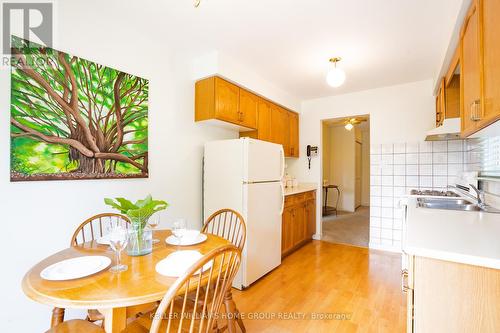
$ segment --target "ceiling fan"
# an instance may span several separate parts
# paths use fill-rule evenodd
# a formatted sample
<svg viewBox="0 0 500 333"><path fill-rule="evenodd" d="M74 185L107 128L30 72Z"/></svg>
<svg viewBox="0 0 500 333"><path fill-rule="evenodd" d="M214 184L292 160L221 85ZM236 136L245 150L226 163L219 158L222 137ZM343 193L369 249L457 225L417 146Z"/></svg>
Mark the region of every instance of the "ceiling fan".
<svg viewBox="0 0 500 333"><path fill-rule="evenodd" d="M363 118L358 118L354 117L352 118L348 118L345 122L345 126L344 124L345 129L349 131L353 129L354 125L360 124L361 123L367 119Z"/></svg>

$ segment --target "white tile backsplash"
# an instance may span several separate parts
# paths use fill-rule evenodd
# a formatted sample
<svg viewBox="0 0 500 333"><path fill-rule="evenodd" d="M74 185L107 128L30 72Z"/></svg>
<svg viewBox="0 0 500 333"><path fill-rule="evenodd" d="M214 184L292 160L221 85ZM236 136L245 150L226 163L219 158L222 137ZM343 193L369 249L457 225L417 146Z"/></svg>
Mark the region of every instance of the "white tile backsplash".
<svg viewBox="0 0 500 333"><path fill-rule="evenodd" d="M370 169L371 179L370 208L370 243L375 245L392 248L396 250L400 249L403 212L399 204L400 200L413 189L437 189L444 190L449 183L455 183L455 177L462 171L480 167L481 157L477 150L477 144L468 151L466 141L458 140L452 141L384 144L371 146Z"/></svg>
<svg viewBox="0 0 500 333"><path fill-rule="evenodd" d="M434 164L433 166L433 170L432 175L437 176L446 176L448 172L447 164Z"/></svg>
<svg viewBox="0 0 500 333"><path fill-rule="evenodd" d="M401 154L397 153L399 154L394 154L393 163L395 165L402 165L406 164L406 154Z"/></svg>
<svg viewBox="0 0 500 333"><path fill-rule="evenodd" d="M419 164L432 164L433 162L433 158L432 153L420 153L419 156Z"/></svg>
<svg viewBox="0 0 500 333"><path fill-rule="evenodd" d="M406 165L406 175L408 176L412 176L419 175L419 166L417 165Z"/></svg>
<svg viewBox="0 0 500 333"><path fill-rule="evenodd" d="M403 163L403 165L394 165L394 175L397 176L404 176L406 173L406 167Z"/></svg>
<svg viewBox="0 0 500 333"><path fill-rule="evenodd" d="M447 141L434 141L436 142L432 142L432 151L435 152L447 152Z"/></svg>
<svg viewBox="0 0 500 333"><path fill-rule="evenodd" d="M423 164L419 166L419 175L430 176L432 176L433 172L433 165L431 164Z"/></svg>
<svg viewBox="0 0 500 333"><path fill-rule="evenodd" d="M447 155L448 161L448 163L459 163L459 164L463 163L463 152L448 152L448 157Z"/></svg>
<svg viewBox="0 0 500 333"><path fill-rule="evenodd" d="M394 145L392 144L383 144L381 150L382 154L393 154Z"/></svg>
<svg viewBox="0 0 500 333"><path fill-rule="evenodd" d="M453 152L459 151L460 152L464 151L464 144L462 140L450 140L452 141L448 141L448 152L452 151Z"/></svg>
<svg viewBox="0 0 500 333"><path fill-rule="evenodd" d="M433 153L432 159L432 163L435 164L446 164L447 162L447 153L443 152L438 152L440 153Z"/></svg>
<svg viewBox="0 0 500 333"><path fill-rule="evenodd" d="M394 154L398 154L402 153L402 154L406 153L406 144L404 143L395 143L393 147L394 151Z"/></svg>
<svg viewBox="0 0 500 333"><path fill-rule="evenodd" d="M419 152L432 152L432 142L422 141L424 142L419 142Z"/></svg>
<svg viewBox="0 0 500 333"><path fill-rule="evenodd" d="M381 182L382 186L393 186L393 176L382 175L382 177Z"/></svg>

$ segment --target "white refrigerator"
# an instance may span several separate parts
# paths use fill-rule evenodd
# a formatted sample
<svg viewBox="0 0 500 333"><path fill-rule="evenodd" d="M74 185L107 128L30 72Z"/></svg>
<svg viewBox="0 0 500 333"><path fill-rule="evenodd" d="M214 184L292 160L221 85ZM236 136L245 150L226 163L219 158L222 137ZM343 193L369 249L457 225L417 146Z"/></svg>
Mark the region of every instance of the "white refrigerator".
<svg viewBox="0 0 500 333"><path fill-rule="evenodd" d="M239 289L245 288L281 264L281 219L284 203L284 192L281 180L283 176L285 161L283 147L277 144L246 138L239 139L215 141L206 143L204 149L203 188L203 206L204 220L218 209L229 208L237 211L244 217L247 229L246 240L242 255L241 266L232 286Z"/></svg>

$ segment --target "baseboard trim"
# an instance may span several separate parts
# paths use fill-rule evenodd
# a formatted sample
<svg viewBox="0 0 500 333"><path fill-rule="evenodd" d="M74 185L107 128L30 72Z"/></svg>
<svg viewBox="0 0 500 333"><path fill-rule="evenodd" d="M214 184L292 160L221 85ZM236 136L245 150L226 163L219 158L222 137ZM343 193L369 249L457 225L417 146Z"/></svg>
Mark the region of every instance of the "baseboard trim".
<svg viewBox="0 0 500 333"><path fill-rule="evenodd" d="M395 253L402 253L402 249L397 247L385 245L379 244L375 244L371 242L369 242L369 248L371 249L378 250Z"/></svg>

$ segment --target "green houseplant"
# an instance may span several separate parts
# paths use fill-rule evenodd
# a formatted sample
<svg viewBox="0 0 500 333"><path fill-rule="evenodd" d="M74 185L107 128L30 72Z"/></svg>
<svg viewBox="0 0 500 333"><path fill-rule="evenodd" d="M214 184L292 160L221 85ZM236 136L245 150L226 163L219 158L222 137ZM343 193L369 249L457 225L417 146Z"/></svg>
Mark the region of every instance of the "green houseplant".
<svg viewBox="0 0 500 333"><path fill-rule="evenodd" d="M161 200L153 200L152 196L148 195L145 199L139 200L134 203L124 198L105 198L104 202L108 205L118 210L129 218L131 223L131 228L129 232L129 241L127 247L127 252L129 255L136 256L144 255L152 252L152 231L147 227L149 218L155 213L164 210L168 207L168 203Z"/></svg>

